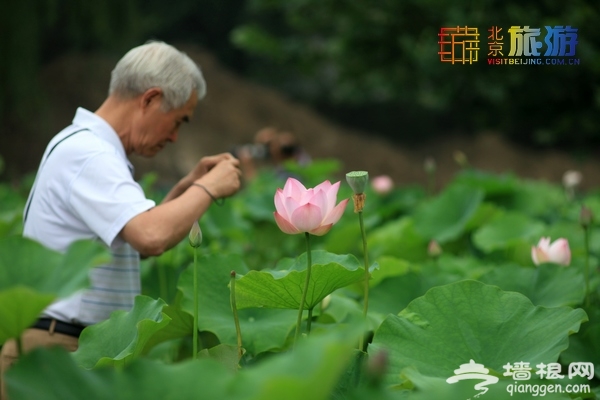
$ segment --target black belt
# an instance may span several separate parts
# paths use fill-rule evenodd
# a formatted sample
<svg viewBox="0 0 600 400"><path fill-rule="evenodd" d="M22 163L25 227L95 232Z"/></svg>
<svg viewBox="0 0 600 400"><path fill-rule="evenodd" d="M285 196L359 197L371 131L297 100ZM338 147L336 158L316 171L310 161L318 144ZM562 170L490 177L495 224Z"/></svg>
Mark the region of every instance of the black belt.
<svg viewBox="0 0 600 400"><path fill-rule="evenodd" d="M78 338L85 326L72 324L48 318L41 318L36 321L32 328L44 330L50 330L51 326L54 324L53 332L64 334Z"/></svg>

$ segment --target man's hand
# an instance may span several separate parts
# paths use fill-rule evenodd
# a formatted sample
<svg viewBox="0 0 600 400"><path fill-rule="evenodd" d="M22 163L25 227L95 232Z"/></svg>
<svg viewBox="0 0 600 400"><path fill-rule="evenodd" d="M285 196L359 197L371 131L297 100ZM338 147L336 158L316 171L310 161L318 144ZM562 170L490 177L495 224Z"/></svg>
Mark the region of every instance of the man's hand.
<svg viewBox="0 0 600 400"><path fill-rule="evenodd" d="M240 188L240 184L241 171L239 167L239 161L229 153L222 153L217 155L203 157L189 173L175 185L162 201L164 203L168 202L178 197L187 190L195 182L204 185L211 193L216 198L226 197L235 193Z"/></svg>
<svg viewBox="0 0 600 400"><path fill-rule="evenodd" d="M206 157L202 158L192 173L198 173L205 171L195 182L203 185L217 198L227 197L232 195L238 191L241 185L241 173L239 160L228 153Z"/></svg>
<svg viewBox="0 0 600 400"><path fill-rule="evenodd" d="M219 162L227 160L235 160L235 157L229 153L222 153L220 154L203 157L196 165L188 175L189 182L193 182L201 178L219 163Z"/></svg>

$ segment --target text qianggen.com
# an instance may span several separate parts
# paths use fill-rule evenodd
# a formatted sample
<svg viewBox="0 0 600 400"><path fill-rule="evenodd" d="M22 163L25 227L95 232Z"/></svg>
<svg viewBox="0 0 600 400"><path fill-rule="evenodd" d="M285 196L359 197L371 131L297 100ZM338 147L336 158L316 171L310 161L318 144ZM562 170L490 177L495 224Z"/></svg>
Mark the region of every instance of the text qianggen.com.
<svg viewBox="0 0 600 400"><path fill-rule="evenodd" d="M544 396L548 393L565 393L569 394L586 393L591 393L591 389L589 384L569 384L563 387L563 384L524 384L514 383L507 386L507 392L512 396L516 393L528 393L535 397L540 396Z"/></svg>

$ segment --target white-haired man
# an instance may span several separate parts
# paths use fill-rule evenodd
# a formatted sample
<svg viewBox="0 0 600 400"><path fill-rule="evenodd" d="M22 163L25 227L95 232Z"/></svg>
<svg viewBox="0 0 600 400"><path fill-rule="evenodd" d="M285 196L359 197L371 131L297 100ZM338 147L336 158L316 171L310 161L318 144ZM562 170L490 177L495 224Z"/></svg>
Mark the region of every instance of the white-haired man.
<svg viewBox="0 0 600 400"><path fill-rule="evenodd" d="M21 340L25 351L34 347L58 344L72 350L77 349L78 337L83 327L107 319L112 311L131 309L135 295L140 294L139 256L157 256L179 243L188 233L194 222L204 214L213 200L233 195L240 188L240 171L237 159L227 153L202 158L192 171L178 182L159 205L146 198L140 186L134 181L128 155L155 156L167 143L176 141L181 124L189 121L199 100L206 94L205 83L199 68L186 54L163 42L150 42L129 51L117 64L112 72L108 97L94 113L79 107L71 125L56 135L50 142L43 156L24 214L24 236L34 239L54 250L63 251L77 239L99 239L113 252L113 263L92 269L90 275L91 287L69 298L59 300L48 307L32 329L27 330ZM3 372L17 356L14 342L8 342L2 349L1 367Z"/></svg>

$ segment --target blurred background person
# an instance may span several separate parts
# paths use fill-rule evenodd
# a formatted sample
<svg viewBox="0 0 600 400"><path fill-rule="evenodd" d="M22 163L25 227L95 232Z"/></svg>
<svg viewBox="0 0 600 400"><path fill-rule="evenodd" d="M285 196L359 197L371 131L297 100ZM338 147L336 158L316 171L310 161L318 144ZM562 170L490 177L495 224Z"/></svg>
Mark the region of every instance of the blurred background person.
<svg viewBox="0 0 600 400"><path fill-rule="evenodd" d="M309 164L311 160L307 152L302 148L297 137L294 133L287 131L281 131L272 127L265 127L256 133L252 144L239 146L232 151L233 155L239 159L241 168L244 173L245 179L250 180L254 178L261 168L269 168L274 170L276 175L284 179L294 175L286 169L286 163L291 161L303 166Z"/></svg>

